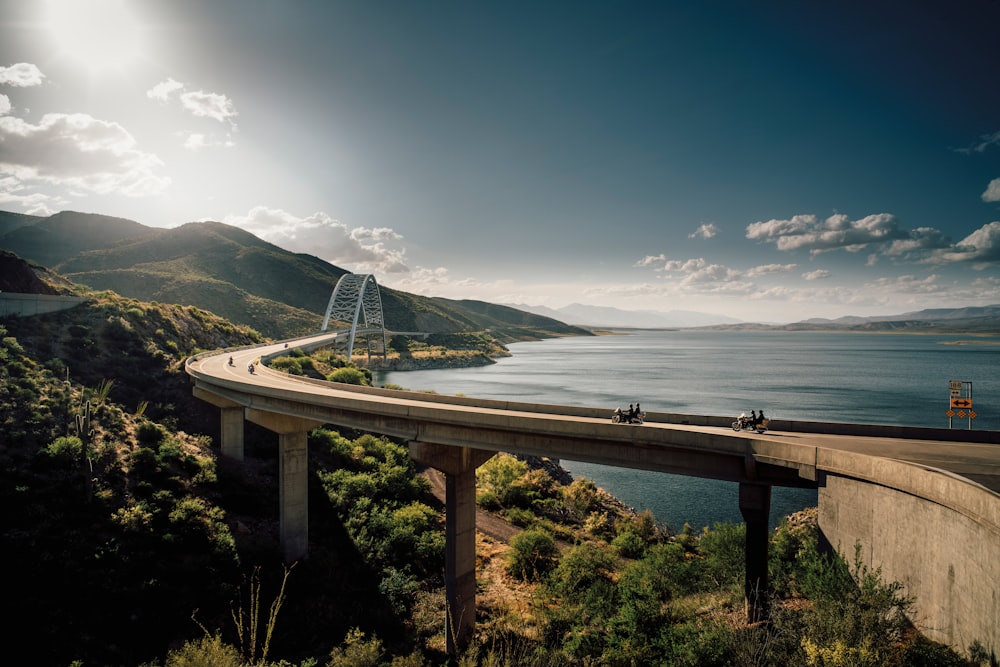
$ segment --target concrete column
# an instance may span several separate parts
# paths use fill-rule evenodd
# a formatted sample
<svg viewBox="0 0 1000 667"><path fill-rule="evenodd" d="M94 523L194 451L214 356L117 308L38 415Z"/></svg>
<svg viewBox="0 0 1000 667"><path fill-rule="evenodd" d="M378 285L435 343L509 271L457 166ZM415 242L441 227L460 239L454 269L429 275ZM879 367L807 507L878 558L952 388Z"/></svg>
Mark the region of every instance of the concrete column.
<svg viewBox="0 0 1000 667"><path fill-rule="evenodd" d="M475 483L475 469L493 456L495 452L462 447L415 442L410 442L410 456L419 463L441 470L446 475L446 554L445 573L447 618L446 625L447 651L452 655L467 646L474 632L476 612L475 543L476 528Z"/></svg>
<svg viewBox="0 0 1000 667"><path fill-rule="evenodd" d="M309 432L323 424L313 420L247 408L246 419L279 434L279 529L284 561L290 563L305 558L308 554L308 458L307 440Z"/></svg>
<svg viewBox="0 0 1000 667"><path fill-rule="evenodd" d="M475 536L476 532L475 479L475 468L470 468L459 474L446 474L446 538L445 579L447 603L447 651L453 656L459 648L467 646L474 630L476 610L476 574L475 570L476 552Z"/></svg>
<svg viewBox="0 0 1000 667"><path fill-rule="evenodd" d="M244 461L244 410L242 406L221 408L221 452L222 456L238 461Z"/></svg>
<svg viewBox="0 0 1000 667"><path fill-rule="evenodd" d="M769 534L768 525L770 505L771 485L739 483L739 507L746 525L745 560L745 599L748 625L766 620L769 616L768 601L769 594L768 571L768 554Z"/></svg>
<svg viewBox="0 0 1000 667"><path fill-rule="evenodd" d="M307 432L299 432L279 434L279 449L280 539L285 563L291 563L306 557L308 552L308 467Z"/></svg>

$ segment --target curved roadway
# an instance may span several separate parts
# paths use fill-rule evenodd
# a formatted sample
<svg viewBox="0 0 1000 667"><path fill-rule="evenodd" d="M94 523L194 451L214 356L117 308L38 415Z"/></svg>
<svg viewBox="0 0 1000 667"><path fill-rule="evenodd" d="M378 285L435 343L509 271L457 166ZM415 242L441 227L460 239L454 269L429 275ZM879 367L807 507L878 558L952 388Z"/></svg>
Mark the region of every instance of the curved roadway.
<svg viewBox="0 0 1000 667"><path fill-rule="evenodd" d="M987 432L990 442L960 442L963 431L948 431L948 439L940 438L941 429L924 429L935 437L906 438L863 435L864 429L849 435L796 432L794 422L777 422L779 429L760 434L734 431L723 425L729 419L650 413L644 426L612 425L606 408L528 404L368 388L318 381L277 372L259 363L251 375L247 364L297 348L308 350L326 346L346 333L325 333L258 347L199 355L188 360L187 370L198 386L244 405L382 433L408 439L516 452L741 481L758 481L790 486L814 486L826 452L852 453L907 462L960 475L998 493L1000 484L1000 432ZM509 442L493 442L475 430L506 432ZM692 470L709 459L727 460L702 471ZM665 448L672 452L673 463L649 449ZM642 452L629 454L622 446L638 448Z"/></svg>
<svg viewBox="0 0 1000 667"><path fill-rule="evenodd" d="M737 433L728 428L732 418L648 412L644 426L611 424L609 409L511 402L344 385L283 374L258 364L251 375L247 364L298 348L306 350L332 344L342 333L316 335L242 350L199 354L186 362L197 396L223 407L223 449L234 418L250 419L281 430L287 448L282 493L282 540L289 561L302 556L308 549L305 483L306 432L315 425L330 424L401 438L409 442L411 457L448 474L446 588L449 608L459 610L460 627L449 632L449 650L471 634L475 616L475 466L501 451L728 480L740 483L740 509L747 522L746 577L748 619L758 619L757 586L766 587L768 485L819 487L819 524L830 546L862 545L871 568L878 567L889 580L907 582L907 592L916 600L912 620L933 639L962 649L974 639L993 652L1000 647L1000 598L988 582L1000 580L995 556L1000 543L1000 431L969 431L848 424L772 421L766 434Z"/></svg>

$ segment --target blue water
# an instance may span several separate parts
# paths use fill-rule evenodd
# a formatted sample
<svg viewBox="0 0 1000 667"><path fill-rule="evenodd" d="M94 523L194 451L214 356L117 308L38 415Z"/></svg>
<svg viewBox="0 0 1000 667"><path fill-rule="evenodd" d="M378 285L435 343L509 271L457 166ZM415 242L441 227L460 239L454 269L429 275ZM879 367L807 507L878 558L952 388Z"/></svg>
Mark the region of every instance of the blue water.
<svg viewBox="0 0 1000 667"><path fill-rule="evenodd" d="M763 409L768 417L797 420L949 427L949 380L970 381L976 418L970 424L973 429L1000 430L1000 336L987 336L790 332L717 332L682 330L678 331L635 331L620 335L563 338L509 345L512 356L485 367L385 373L376 376L377 384L391 383L415 390L431 390L442 394L572 405L615 407L639 400L646 411L725 415ZM687 522L697 529L720 522L740 522L737 484L647 471L628 470L564 460L560 463L576 477L586 477L638 510L650 509L658 521L677 531ZM816 491L774 488L770 523L775 526L783 516L816 503ZM969 428L970 419L953 418L952 428Z"/></svg>

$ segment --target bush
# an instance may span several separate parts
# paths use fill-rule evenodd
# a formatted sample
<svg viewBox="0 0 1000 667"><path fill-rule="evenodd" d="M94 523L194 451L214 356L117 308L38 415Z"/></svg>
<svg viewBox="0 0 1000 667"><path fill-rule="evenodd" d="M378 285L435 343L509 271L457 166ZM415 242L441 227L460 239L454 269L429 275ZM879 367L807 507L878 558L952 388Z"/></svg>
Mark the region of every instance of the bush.
<svg viewBox="0 0 1000 667"><path fill-rule="evenodd" d="M704 559L704 571L717 587L726 587L736 584L742 586L745 572L745 552L746 528L745 524L717 523L712 530L706 530L698 540L698 548Z"/></svg>
<svg viewBox="0 0 1000 667"><path fill-rule="evenodd" d="M327 381L364 386L370 386L370 380L362 370L354 367L344 367L336 370L327 377Z"/></svg>
<svg viewBox="0 0 1000 667"><path fill-rule="evenodd" d="M56 459L63 460L67 462L75 462L81 460L83 453L83 442L78 436L62 436L57 438L43 450L48 455Z"/></svg>
<svg viewBox="0 0 1000 667"><path fill-rule="evenodd" d="M639 558L646 552L647 544L646 540L636 533L631 530L620 533L612 540L611 545L617 549L619 554L625 558Z"/></svg>
<svg viewBox="0 0 1000 667"><path fill-rule="evenodd" d="M230 645L223 643L221 638L217 635L186 642L181 648L170 651L162 667L244 667L245 663L237 649ZM147 663L139 667L157 667L157 663Z"/></svg>
<svg viewBox="0 0 1000 667"><path fill-rule="evenodd" d="M538 581L548 572L552 569L556 561L557 550L553 537L545 530L538 528L533 528L525 531L515 536L510 542L510 551L508 555L507 570L510 575L526 581Z"/></svg>
<svg viewBox="0 0 1000 667"><path fill-rule="evenodd" d="M544 478L551 479L546 473L543 478L530 472L527 463L507 454L498 454L479 467L476 471L477 482L482 489L483 498L495 503L502 507L531 507L533 501L540 497L537 487L544 486Z"/></svg>

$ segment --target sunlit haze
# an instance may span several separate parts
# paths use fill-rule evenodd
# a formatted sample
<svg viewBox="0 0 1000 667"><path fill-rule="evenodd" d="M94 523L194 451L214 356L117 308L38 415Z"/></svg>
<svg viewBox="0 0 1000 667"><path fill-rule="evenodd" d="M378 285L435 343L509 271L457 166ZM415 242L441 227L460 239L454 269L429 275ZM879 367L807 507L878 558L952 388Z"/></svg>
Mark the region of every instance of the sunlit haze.
<svg viewBox="0 0 1000 667"><path fill-rule="evenodd" d="M557 308L574 303L653 311L685 310L772 322L1000 303L1000 38L1000 4L994 0L907 3L697 2L267 2L176 0L10 0L0 5L0 210L43 215L70 209L116 216L163 228L206 219L237 225L289 250L313 254L349 271L374 273L380 284L426 295Z"/></svg>

